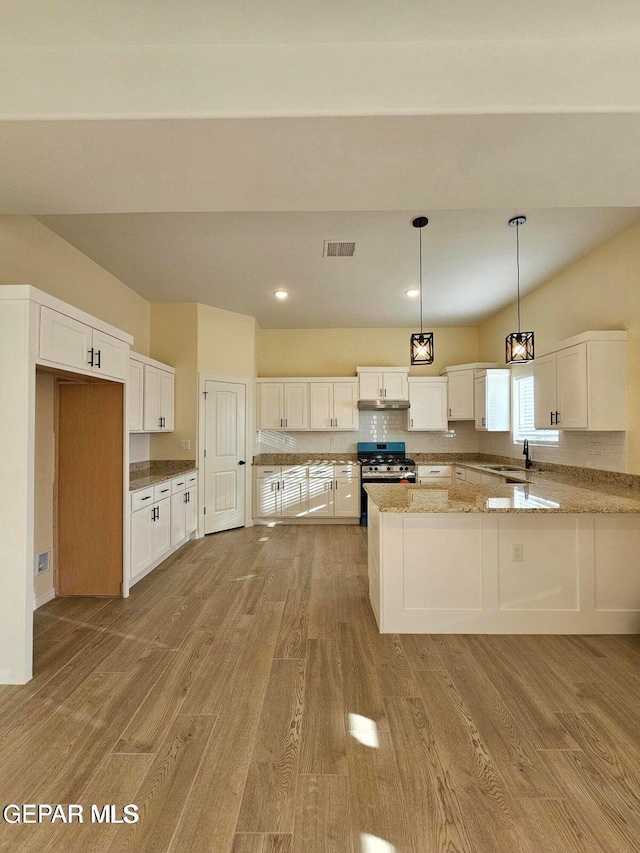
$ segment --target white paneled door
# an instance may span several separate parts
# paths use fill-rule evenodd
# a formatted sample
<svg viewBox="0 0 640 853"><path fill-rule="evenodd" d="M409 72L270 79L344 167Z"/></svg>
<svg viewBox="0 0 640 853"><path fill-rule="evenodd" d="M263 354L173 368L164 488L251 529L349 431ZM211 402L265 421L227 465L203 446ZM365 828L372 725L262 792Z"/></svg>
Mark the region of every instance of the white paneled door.
<svg viewBox="0 0 640 853"><path fill-rule="evenodd" d="M246 454L246 428L245 421L246 399L246 385L210 380L205 382L204 466L205 496L204 533L208 534L243 526L244 521Z"/></svg>

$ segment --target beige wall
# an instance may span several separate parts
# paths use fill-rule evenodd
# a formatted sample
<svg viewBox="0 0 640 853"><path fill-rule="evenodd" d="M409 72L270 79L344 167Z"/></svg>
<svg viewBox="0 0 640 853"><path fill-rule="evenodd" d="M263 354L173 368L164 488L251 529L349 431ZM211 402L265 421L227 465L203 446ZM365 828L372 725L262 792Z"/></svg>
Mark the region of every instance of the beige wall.
<svg viewBox="0 0 640 853"><path fill-rule="evenodd" d="M0 215L0 284L29 284L133 335L135 339L134 349L143 354L149 354L150 306L147 301L70 244L30 216Z"/></svg>
<svg viewBox="0 0 640 853"><path fill-rule="evenodd" d="M35 496L34 519L34 567L36 554L46 550L51 550L51 563L53 569L34 579L34 592L37 597L54 588L55 555L54 550L54 497L55 463L54 411L55 389L55 379L53 375L45 372L36 372L35 445Z"/></svg>
<svg viewBox="0 0 640 853"><path fill-rule="evenodd" d="M357 366L409 366L410 336L415 329L390 328L356 329L259 329L259 376L353 376ZM477 361L478 355L478 329L470 327L434 328L434 363L428 367L410 368L411 375L438 375L446 365Z"/></svg>
<svg viewBox="0 0 640 853"><path fill-rule="evenodd" d="M151 335L150 356L175 367L175 431L164 435L154 434L150 436L150 459L196 459L198 385L197 374L198 306L194 303L152 303L151 308ZM182 450L180 443L184 439L191 441L191 450Z"/></svg>
<svg viewBox="0 0 640 853"><path fill-rule="evenodd" d="M256 338L258 327L254 317L200 304L198 304L198 369L200 373L232 378L251 378L255 377L256 359Z"/></svg>
<svg viewBox="0 0 640 853"><path fill-rule="evenodd" d="M536 354L540 355L551 349L559 340L590 330L625 329L629 331L628 361L628 390L627 471L640 475L640 225L635 225L570 266L522 300L522 329L535 331ZM516 319L515 306L509 306L479 327L479 358L504 363L504 338L513 329Z"/></svg>

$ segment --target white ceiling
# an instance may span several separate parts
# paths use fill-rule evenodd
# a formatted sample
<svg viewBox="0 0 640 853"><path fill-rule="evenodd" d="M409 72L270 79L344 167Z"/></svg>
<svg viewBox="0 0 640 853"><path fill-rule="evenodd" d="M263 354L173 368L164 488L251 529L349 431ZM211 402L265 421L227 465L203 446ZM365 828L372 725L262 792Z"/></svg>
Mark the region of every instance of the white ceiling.
<svg viewBox="0 0 640 853"><path fill-rule="evenodd" d="M255 316L263 328L412 326L419 321L419 303L404 292L418 283L418 231L411 226L412 217L426 212L431 221L423 232L425 302L425 322L434 325L468 325L513 301L515 294L515 233L506 223L514 213L526 213L528 221L521 231L522 292L537 286L564 266L640 219L640 209L527 209L431 211L427 208L412 211L271 213L183 213L43 216L40 220L150 301L196 301ZM354 258L322 258L324 239L356 241ZM275 299L273 292L280 287L291 292L286 303Z"/></svg>
<svg viewBox="0 0 640 853"><path fill-rule="evenodd" d="M275 0L266 4L263 0L179 0L138 0L134 4L128 0L4 0L0 13L0 43L12 45L165 44L229 43L244 44L394 41L490 40L513 39L592 39L625 38L640 28L640 9L636 0L535 0L456 0L360 0L346 4L335 0Z"/></svg>
<svg viewBox="0 0 640 853"><path fill-rule="evenodd" d="M635 0L485 0L367 0L349 4L308 0L194 0L190 2L139 0L6 0L0 12L0 212L32 214L150 300L196 300L256 316L263 327L415 325L418 307L403 294L415 282L417 235L409 221L424 212L433 220L425 233L427 323L473 323L514 299L513 236L505 221L518 212L530 217L523 235L523 287L528 290L640 218L640 88L640 4ZM357 255L349 260L322 259L322 242L327 239L356 239ZM277 304L270 294L280 286L292 291L289 301Z"/></svg>

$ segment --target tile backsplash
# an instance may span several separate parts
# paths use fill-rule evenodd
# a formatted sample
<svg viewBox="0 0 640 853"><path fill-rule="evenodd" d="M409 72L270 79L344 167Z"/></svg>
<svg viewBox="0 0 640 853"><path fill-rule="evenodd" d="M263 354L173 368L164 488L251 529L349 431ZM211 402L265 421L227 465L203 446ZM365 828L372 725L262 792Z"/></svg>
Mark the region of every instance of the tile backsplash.
<svg viewBox="0 0 640 853"><path fill-rule="evenodd" d="M473 422L459 422L452 424L452 429L445 432L410 432L406 430L407 411L360 411L359 432L324 431L320 432L288 432L261 430L256 433L255 454L266 453L307 453L316 454L355 453L357 441L378 441L382 442L405 441L408 453L470 453L479 451L479 439Z"/></svg>
<svg viewBox="0 0 640 853"><path fill-rule="evenodd" d="M544 462L625 473L627 469L626 432L580 432L560 431L558 445L530 444L530 455L534 462ZM479 451L484 453L521 458L522 444L514 444L510 433L478 433L480 440Z"/></svg>

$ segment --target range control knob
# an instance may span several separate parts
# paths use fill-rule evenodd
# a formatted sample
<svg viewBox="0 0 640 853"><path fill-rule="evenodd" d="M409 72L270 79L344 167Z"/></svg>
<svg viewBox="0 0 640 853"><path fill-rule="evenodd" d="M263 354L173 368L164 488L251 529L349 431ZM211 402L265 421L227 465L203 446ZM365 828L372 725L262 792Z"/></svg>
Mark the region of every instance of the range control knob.
<svg viewBox="0 0 640 853"><path fill-rule="evenodd" d="M378 471L378 466L375 466L374 469L374 471Z"/></svg>
<svg viewBox="0 0 640 853"><path fill-rule="evenodd" d="M391 467L389 466L387 466L387 471L391 471Z"/></svg>

